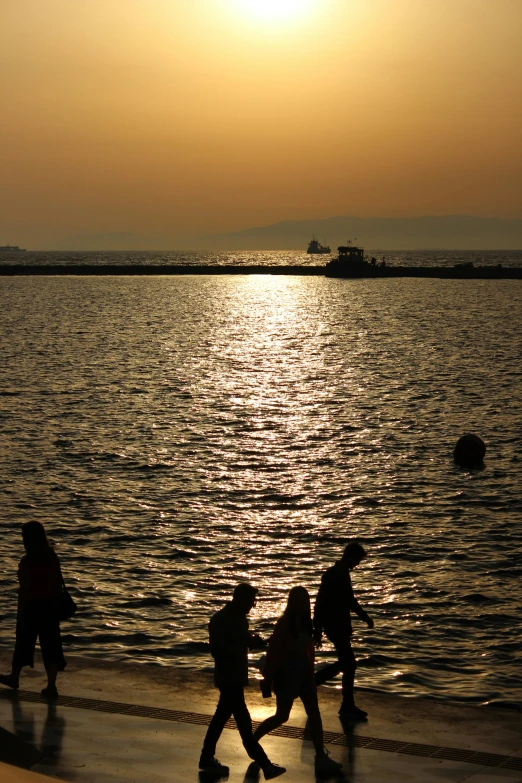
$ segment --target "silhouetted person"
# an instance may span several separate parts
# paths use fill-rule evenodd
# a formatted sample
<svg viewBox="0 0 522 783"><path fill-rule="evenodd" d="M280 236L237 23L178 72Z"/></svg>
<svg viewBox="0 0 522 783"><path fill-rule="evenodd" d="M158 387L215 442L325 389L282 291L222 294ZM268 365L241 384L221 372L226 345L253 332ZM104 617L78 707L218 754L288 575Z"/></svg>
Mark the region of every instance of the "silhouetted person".
<svg viewBox="0 0 522 783"><path fill-rule="evenodd" d="M276 713L264 721L254 733L255 738L260 738L288 721L294 700L299 697L304 705L315 750L315 770L318 776L330 776L338 774L342 768L341 764L330 758L324 747L323 728L318 702L314 674L314 643L309 594L306 588L298 586L290 590L286 609L278 621L269 642L268 652L261 685L263 696L267 698L271 695L272 687L276 695Z"/></svg>
<svg viewBox="0 0 522 783"><path fill-rule="evenodd" d="M338 714L345 719L360 720L366 718L367 713L354 705L354 681L356 666L356 661L351 644L352 629L351 618L352 611L372 629L374 624L372 620L355 598L351 584L350 571L360 564L366 554L361 544L353 540L345 548L342 558L323 574L315 605L314 616L314 635L317 646L321 644L323 630L336 649L339 663L326 668L320 673L323 674L331 667L332 673L343 672L342 683L343 700Z"/></svg>
<svg viewBox="0 0 522 783"><path fill-rule="evenodd" d="M376 257L372 257L370 262L372 267L376 265Z"/></svg>
<svg viewBox="0 0 522 783"><path fill-rule="evenodd" d="M62 594L62 578L59 560L48 540L43 525L35 520L22 525L22 534L26 555L21 559L18 570L19 588L15 648L13 656L11 673L7 675L0 675L0 683L14 689L19 688L19 676L24 665L34 668L34 654L37 638L39 638L42 656L48 680L47 687L41 691L42 695L52 700L58 697L56 685L57 672L65 670L66 663L63 653L59 621L56 616L55 600Z"/></svg>
<svg viewBox="0 0 522 783"><path fill-rule="evenodd" d="M248 648L264 647L264 641L258 636L249 633L247 616L256 601L257 588L247 583L236 585L232 601L210 618L209 633L211 653L215 661L214 682L220 693L217 708L208 728L204 741L198 768L219 776L228 774L229 768L218 761L215 757L216 746L227 721L233 715L244 746L248 754L262 769L266 780L282 775L286 770L282 767L271 763L262 747L252 733L252 721L244 697L244 688L248 683Z"/></svg>

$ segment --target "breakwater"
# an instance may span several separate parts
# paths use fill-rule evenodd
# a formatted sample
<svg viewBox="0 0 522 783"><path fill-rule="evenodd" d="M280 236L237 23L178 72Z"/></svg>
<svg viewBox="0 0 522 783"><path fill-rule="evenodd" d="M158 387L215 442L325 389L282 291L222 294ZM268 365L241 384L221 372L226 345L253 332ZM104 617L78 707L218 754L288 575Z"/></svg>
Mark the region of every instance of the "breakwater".
<svg viewBox="0 0 522 783"><path fill-rule="evenodd" d="M405 278L468 279L509 279L522 280L522 267L482 266L476 267L467 265L450 267L418 266L382 266L348 269L329 269L324 266L308 266L299 264L271 265L254 264L250 265L182 264L171 265L129 264L77 264L73 265L59 264L1 264L0 269L0 276L72 276L105 276L210 275L269 275L322 276L353 279L364 278Z"/></svg>
<svg viewBox="0 0 522 783"><path fill-rule="evenodd" d="M364 279L383 278L387 279L406 278L456 279L461 280L481 279L488 280L517 279L522 280L522 267L505 268L501 266L483 266L477 267L465 265L458 265L453 267L387 266L376 266L364 265L364 267L355 267L351 269L336 267L325 269L325 276L331 278Z"/></svg>
<svg viewBox="0 0 522 783"><path fill-rule="evenodd" d="M218 265L214 264L186 265L178 264L174 265L128 264L83 264L67 265L63 264L41 265L25 265L5 264L0 266L0 275L8 276L25 275L164 275L217 275L248 274L325 276L325 266L285 265Z"/></svg>

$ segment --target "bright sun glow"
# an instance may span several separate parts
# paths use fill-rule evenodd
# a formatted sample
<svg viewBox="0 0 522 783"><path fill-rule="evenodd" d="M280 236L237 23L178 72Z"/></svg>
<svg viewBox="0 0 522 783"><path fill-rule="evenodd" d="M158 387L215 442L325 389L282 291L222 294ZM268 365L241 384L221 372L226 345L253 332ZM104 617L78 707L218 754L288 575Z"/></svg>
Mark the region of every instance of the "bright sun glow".
<svg viewBox="0 0 522 783"><path fill-rule="evenodd" d="M253 16L260 20L277 23L277 22L296 20L304 16L311 7L314 0L236 0L238 6Z"/></svg>

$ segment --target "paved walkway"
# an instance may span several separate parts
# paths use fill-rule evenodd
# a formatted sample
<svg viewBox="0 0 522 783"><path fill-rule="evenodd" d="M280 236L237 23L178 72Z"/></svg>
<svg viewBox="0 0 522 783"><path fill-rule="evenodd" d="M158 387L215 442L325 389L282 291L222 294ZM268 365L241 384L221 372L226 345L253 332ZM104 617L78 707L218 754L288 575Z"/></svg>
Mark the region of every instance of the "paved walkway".
<svg viewBox="0 0 522 783"><path fill-rule="evenodd" d="M52 779L46 776L9 765L0 762L0 780L4 783L51 783Z"/></svg>
<svg viewBox="0 0 522 783"><path fill-rule="evenodd" d="M34 771L77 783L150 783L205 780L205 775L198 775L197 763L204 733L217 698L208 674L195 675L179 669L113 664L77 658L60 680L60 698L56 704L46 704L38 693L44 682L41 669L28 673L18 693L0 689L0 744L17 750L13 762L23 764L23 757ZM473 783L522 781L522 715L516 712L478 708L461 708L361 691L359 701L371 713L368 723L342 727L336 713L340 696L335 689L320 688L320 699L325 727L325 741L333 757L344 764L346 775L340 779L352 783L466 781ZM313 748L304 731L305 719L301 709L295 708L290 723L262 741L270 757L289 770L280 780L292 783L316 781L313 769ZM229 780L251 783L263 778L250 765L233 725L223 733L217 756L231 768ZM261 720L273 710L273 703L263 701L253 687L246 695L254 720ZM5 664L5 657L0 653L0 663Z"/></svg>

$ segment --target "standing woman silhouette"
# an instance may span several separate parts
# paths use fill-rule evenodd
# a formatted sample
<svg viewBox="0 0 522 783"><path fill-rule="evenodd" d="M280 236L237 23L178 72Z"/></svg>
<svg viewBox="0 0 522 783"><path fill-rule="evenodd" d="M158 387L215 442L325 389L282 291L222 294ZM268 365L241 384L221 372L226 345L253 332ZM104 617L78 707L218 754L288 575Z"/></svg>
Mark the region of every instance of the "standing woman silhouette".
<svg viewBox="0 0 522 783"><path fill-rule="evenodd" d="M309 592L304 587L298 586L290 589L286 608L276 625L269 643L261 688L264 697L269 697L273 688L276 696L276 713L262 722L254 733L254 737L258 740L266 734L285 723L289 718L294 700L298 697L302 700L309 722L310 731L315 750L315 770L318 776L331 776L339 773L343 765L330 758L324 746L322 721L319 709L317 693L314 676L314 645Z"/></svg>
<svg viewBox="0 0 522 783"><path fill-rule="evenodd" d="M11 673L7 675L0 675L0 683L14 689L19 688L19 676L24 665L34 668L34 652L37 638L39 638L42 656L49 684L40 692L48 699L56 699L58 695L56 680L58 672L65 669L66 663L63 653L59 621L56 614L56 600L62 593L62 576L59 560L48 540L43 525L35 520L22 525L22 536L26 553L21 559L18 570L19 588L15 647L13 656Z"/></svg>

